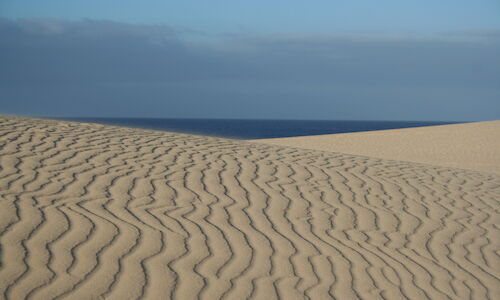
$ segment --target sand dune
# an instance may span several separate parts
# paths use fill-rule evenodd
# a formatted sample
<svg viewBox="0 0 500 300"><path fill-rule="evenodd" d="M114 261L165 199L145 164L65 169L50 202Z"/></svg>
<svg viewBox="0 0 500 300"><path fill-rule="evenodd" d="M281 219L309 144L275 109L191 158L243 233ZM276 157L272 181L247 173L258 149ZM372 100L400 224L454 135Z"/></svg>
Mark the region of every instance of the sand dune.
<svg viewBox="0 0 500 300"><path fill-rule="evenodd" d="M0 117L0 297L6 299L246 299L497 299L500 294L499 226L500 174L405 162L199 136L98 125L11 117Z"/></svg>
<svg viewBox="0 0 500 300"><path fill-rule="evenodd" d="M408 161L458 168L500 173L500 121L493 121L413 128L324 135L284 138L254 140L253 142L267 143L277 145L327 151L332 151L388 159Z"/></svg>

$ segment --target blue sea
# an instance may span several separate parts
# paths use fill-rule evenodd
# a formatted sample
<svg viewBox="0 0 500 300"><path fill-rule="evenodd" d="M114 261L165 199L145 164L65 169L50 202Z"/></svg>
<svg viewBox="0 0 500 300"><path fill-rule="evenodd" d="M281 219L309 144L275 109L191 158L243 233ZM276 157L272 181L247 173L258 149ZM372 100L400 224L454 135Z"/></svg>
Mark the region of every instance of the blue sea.
<svg viewBox="0 0 500 300"><path fill-rule="evenodd" d="M382 121L316 120L252 120L246 119L242 120L230 119L169 119L147 118L58 118L65 120L81 122L88 122L104 124L139 128L205 135L237 139L258 139L299 136L342 133L378 130L404 128L450 124L458 122L435 122L413 121Z"/></svg>

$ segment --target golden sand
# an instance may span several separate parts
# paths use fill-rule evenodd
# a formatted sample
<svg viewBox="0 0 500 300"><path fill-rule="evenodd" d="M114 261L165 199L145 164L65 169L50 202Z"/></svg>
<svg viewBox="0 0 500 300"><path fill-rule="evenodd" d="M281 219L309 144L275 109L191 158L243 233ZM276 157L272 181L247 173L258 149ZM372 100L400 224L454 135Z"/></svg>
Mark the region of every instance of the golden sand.
<svg viewBox="0 0 500 300"><path fill-rule="evenodd" d="M9 299L267 299L496 299L500 294L499 226L500 174L432 165L191 135L89 124L10 117L0 117L0 298Z"/></svg>
<svg viewBox="0 0 500 300"><path fill-rule="evenodd" d="M408 161L435 165L500 173L500 121L488 121L471 123L413 128L337 134L255 140L252 142L267 143L277 145L344 153L396 160Z"/></svg>

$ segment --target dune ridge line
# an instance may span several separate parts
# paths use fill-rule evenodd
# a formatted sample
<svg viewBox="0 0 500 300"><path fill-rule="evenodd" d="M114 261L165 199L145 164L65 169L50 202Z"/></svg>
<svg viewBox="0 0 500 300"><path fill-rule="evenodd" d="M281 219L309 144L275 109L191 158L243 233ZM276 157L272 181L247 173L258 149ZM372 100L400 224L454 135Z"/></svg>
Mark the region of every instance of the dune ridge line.
<svg viewBox="0 0 500 300"><path fill-rule="evenodd" d="M500 174L500 124L500 120L490 121L409 128L333 134L252 140L250 142L266 143L275 145L333 152L338 152L394 160L408 161L448 167L469 169Z"/></svg>
<svg viewBox="0 0 500 300"><path fill-rule="evenodd" d="M500 175L493 173L344 154L184 134L82 123L0 116L0 298L9 299L360 299L494 299L500 295L500 215Z"/></svg>

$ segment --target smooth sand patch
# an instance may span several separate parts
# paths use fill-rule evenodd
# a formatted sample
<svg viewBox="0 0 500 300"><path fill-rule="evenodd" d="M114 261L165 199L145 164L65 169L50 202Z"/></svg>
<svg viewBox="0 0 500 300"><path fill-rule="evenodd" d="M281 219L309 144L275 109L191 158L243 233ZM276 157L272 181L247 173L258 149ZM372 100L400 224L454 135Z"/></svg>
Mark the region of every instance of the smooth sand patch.
<svg viewBox="0 0 500 300"><path fill-rule="evenodd" d="M266 143L277 145L353 154L380 158L415 162L484 171L500 173L500 121L490 121L486 122L479 122L459 124L413 128L352 133L283 138L253 140L253 142Z"/></svg>
<svg viewBox="0 0 500 300"><path fill-rule="evenodd" d="M408 299L496 299L500 293L500 229L500 174L351 155L191 135L89 124L0 116L0 298L5 299Z"/></svg>

